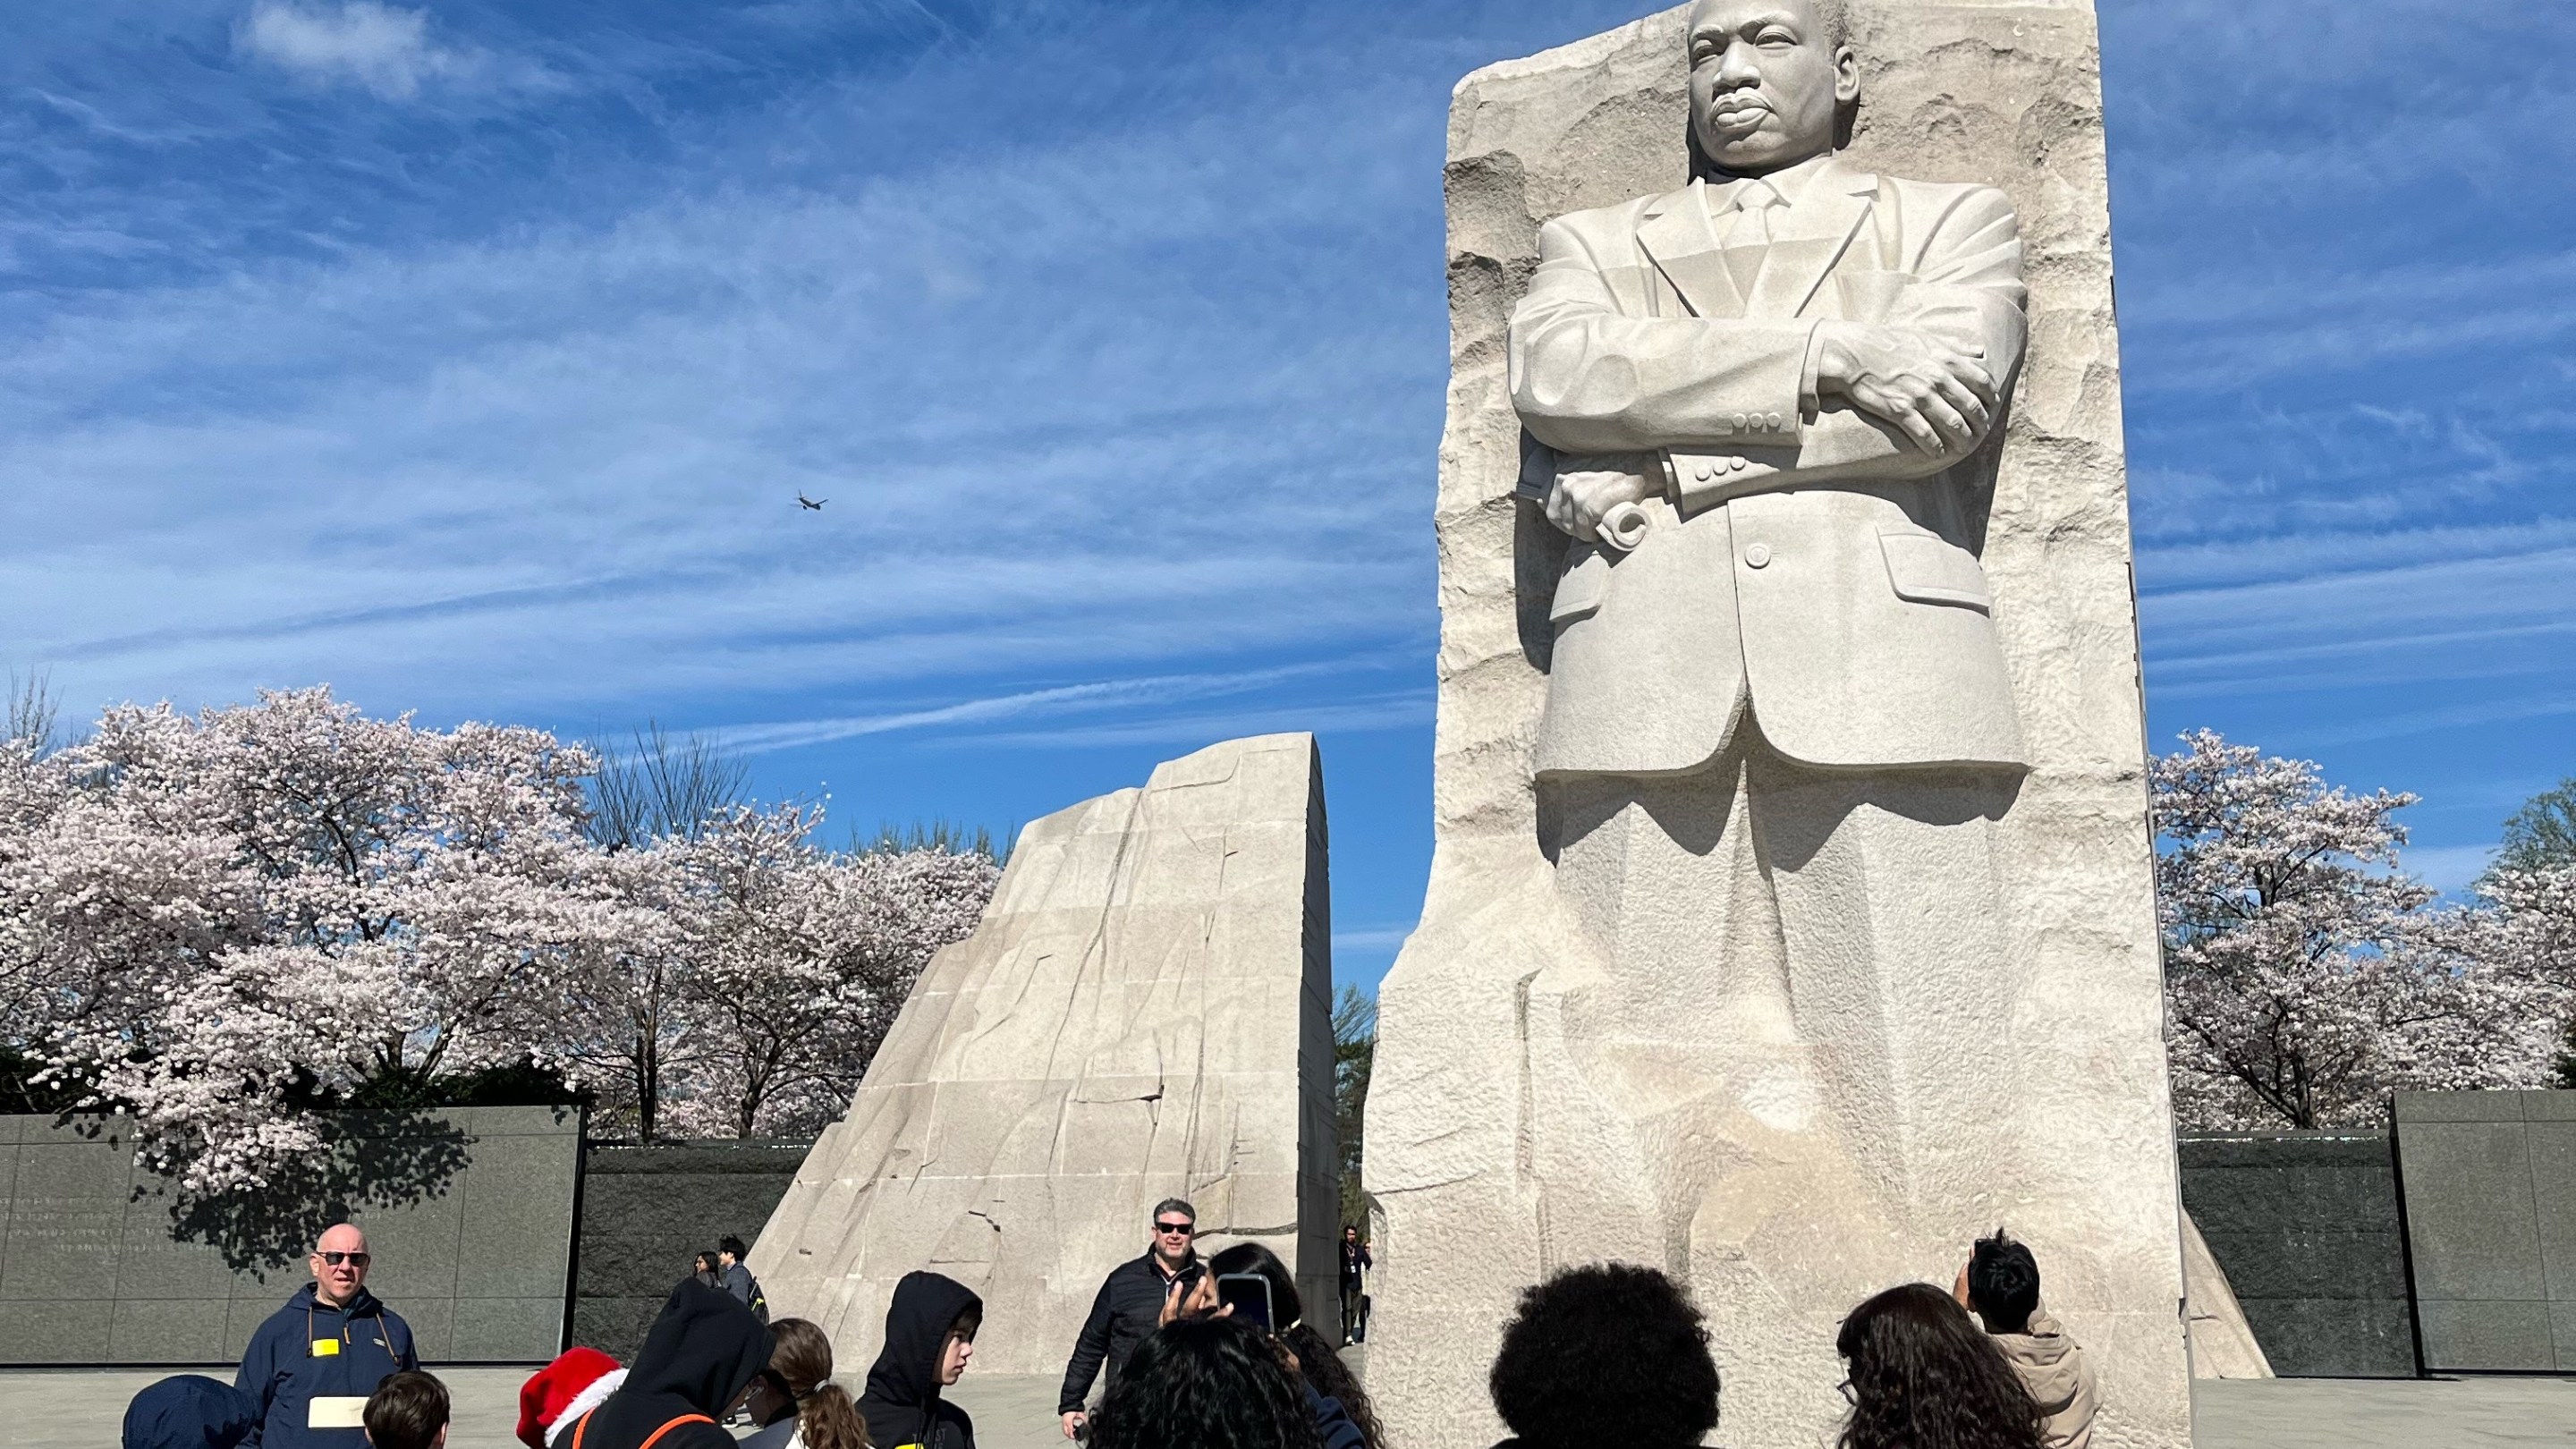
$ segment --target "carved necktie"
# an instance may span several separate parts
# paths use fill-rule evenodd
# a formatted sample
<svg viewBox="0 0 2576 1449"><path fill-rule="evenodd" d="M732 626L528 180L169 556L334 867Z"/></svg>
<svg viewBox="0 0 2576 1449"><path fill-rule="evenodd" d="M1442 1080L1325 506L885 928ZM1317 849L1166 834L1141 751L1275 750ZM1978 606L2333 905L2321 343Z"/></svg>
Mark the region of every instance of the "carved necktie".
<svg viewBox="0 0 2576 1449"><path fill-rule="evenodd" d="M1787 206L1786 199L1768 182L1759 178L1745 178L1737 183L1731 198L1735 210L1723 247L1724 260L1740 294L1750 298L1768 253L1773 234L1771 208Z"/></svg>

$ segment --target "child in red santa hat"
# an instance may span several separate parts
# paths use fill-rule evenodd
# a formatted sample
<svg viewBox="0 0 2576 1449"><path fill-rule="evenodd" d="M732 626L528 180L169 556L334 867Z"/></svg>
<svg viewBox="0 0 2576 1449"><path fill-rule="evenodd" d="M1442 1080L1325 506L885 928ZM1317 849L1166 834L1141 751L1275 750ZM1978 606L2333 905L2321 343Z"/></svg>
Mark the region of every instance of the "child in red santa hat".
<svg viewBox="0 0 2576 1449"><path fill-rule="evenodd" d="M606 1353L586 1347L572 1347L525 1382L519 1394L520 1410L516 1437L530 1449L553 1449L561 1435L585 1414L594 1409L624 1382L628 1372Z"/></svg>

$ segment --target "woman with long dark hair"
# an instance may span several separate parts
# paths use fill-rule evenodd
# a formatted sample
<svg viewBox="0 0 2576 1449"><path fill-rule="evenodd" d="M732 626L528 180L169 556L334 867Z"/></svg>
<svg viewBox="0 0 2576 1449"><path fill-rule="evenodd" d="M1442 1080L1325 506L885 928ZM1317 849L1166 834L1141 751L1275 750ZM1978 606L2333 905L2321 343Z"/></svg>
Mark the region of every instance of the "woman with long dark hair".
<svg viewBox="0 0 2576 1449"><path fill-rule="evenodd" d="M1176 1318L1139 1343L1107 1392L1091 1428L1093 1449L1323 1449L1304 1389L1280 1359L1277 1344L1250 1324L1224 1317Z"/></svg>
<svg viewBox="0 0 2576 1449"><path fill-rule="evenodd" d="M1276 1338L1295 1356L1298 1373L1320 1396L1335 1401L1358 1431L1365 1449L1381 1449L1382 1437L1367 1394L1331 1344L1319 1331L1304 1322L1304 1306L1292 1275L1272 1250L1258 1243L1240 1243L1215 1254L1208 1265L1211 1279L1233 1274L1258 1273L1269 1283Z"/></svg>
<svg viewBox="0 0 2576 1449"><path fill-rule="evenodd" d="M755 1379L745 1406L759 1429L741 1439L743 1449L870 1449L867 1427L848 1391L832 1381L833 1357L829 1338L815 1323L799 1318L784 1318L769 1324L774 1343L768 1365Z"/></svg>
<svg viewBox="0 0 2576 1449"><path fill-rule="evenodd" d="M2005 1358L1950 1294L1928 1284L1907 1284L1882 1292L1856 1307L1841 1326L1835 1347L1848 1366L1847 1393L1854 1407L1838 1442L1842 1449L2042 1449L2041 1411Z"/></svg>

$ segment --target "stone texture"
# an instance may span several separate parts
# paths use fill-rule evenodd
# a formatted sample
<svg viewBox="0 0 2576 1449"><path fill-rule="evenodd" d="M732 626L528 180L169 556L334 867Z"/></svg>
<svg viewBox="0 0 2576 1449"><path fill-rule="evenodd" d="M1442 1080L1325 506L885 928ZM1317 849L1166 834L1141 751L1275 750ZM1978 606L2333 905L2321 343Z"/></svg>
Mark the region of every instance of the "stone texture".
<svg viewBox="0 0 2576 1449"><path fill-rule="evenodd" d="M2179 1144L2183 1202L2229 1284L2274 1373L2291 1376L2411 1378L2416 1372L2415 1329L2390 1145L2384 1132L2333 1131L2206 1134L2184 1137Z"/></svg>
<svg viewBox="0 0 2576 1449"><path fill-rule="evenodd" d="M1321 776L1311 737L1297 733L1226 742L1159 766L1146 785L1076 805L1026 827L976 935L941 952L917 984L844 1118L819 1139L762 1233L749 1260L777 1314L810 1317L831 1332L838 1363L872 1362L893 1285L907 1271L932 1268L975 1287L987 1304L976 1364L983 1373L1060 1373L1103 1276L1145 1249L1152 1205L1175 1194L1196 1204L1206 1251L1246 1237L1268 1243L1297 1273L1311 1311L1332 1312L1336 1194L1331 1078L1329 921Z"/></svg>
<svg viewBox="0 0 2576 1449"><path fill-rule="evenodd" d="M1958 875L1911 875L1915 890L1839 880L1776 909L1891 933L1957 927L1939 905L1971 885L1994 905L1898 994L1939 978L1939 1009L1974 1016L1941 1075L1910 1057L1896 1086L1906 1145L1855 1130L1857 1159L1798 1131L1756 1132L1781 1112L1752 1062L1738 1112L1662 1132L1636 1102L1737 1067L1709 1023L1729 1005L1650 978L1672 1009L1603 1010L1629 946L1603 950L1599 917L1635 921L1678 961L1727 908L1654 895L1654 871L1682 880L1692 865L1644 853L1737 829L1732 819L1673 823L1612 842L1644 889L1611 908L1561 892L1533 768L1567 543L1532 504L1516 501L1524 443L1505 375L1506 320L1529 283L1541 221L1674 189L1687 179L1682 9L1467 77L1452 103L1448 179L1453 372L1437 509L1443 607L1433 869L1422 921L1383 987L1365 1172L1383 1214L1370 1387L1398 1449L1494 1442L1482 1377L1517 1289L1564 1264L1611 1257L1660 1264L1690 1280L1709 1313L1726 1383L1722 1443L1814 1444L1840 1416L1833 1324L1865 1292L1908 1278L1948 1283L1972 1238L2002 1222L2039 1253L2050 1305L2102 1368L2104 1449L2190 1442L2173 1148L2165 1082L2094 23L2087 3L1852 3L1864 93L1848 161L1890 176L2001 187L2020 217L2029 339L1982 531L1980 560L2027 775L2007 793L1932 768L1895 804L1817 795L1776 822L1816 849L1955 863ZM1912 841L1911 826L1974 815L1976 840ZM1631 1037L1639 1049L1617 1094L1592 1065ZM1937 1170L1892 1172L1873 1152L1946 1153ZM1654 913L1655 900L1695 911L1689 931ZM1650 1061L1657 1034L1682 1039L1681 1055Z"/></svg>
<svg viewBox="0 0 2576 1449"><path fill-rule="evenodd" d="M2576 1371L2576 1092L2398 1093L2394 1137L2425 1370Z"/></svg>
<svg viewBox="0 0 2576 1449"><path fill-rule="evenodd" d="M345 1214L366 1230L374 1260L368 1284L411 1323L425 1359L522 1363L551 1357L562 1346L582 1141L579 1113L546 1107L484 1107L422 1113L347 1113L334 1120L344 1133L325 1197L248 1204L231 1216L181 1218L170 1182L136 1166L130 1141L113 1121L61 1123L44 1116L0 1118L0 1364L200 1364L235 1359L258 1324L309 1277L302 1257L318 1228Z"/></svg>

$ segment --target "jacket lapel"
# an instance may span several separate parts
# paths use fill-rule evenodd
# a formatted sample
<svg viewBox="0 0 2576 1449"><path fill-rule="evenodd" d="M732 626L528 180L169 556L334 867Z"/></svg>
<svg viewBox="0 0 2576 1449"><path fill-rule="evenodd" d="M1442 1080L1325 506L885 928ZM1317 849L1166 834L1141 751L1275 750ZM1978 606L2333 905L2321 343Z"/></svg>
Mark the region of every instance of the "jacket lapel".
<svg viewBox="0 0 2576 1449"><path fill-rule="evenodd" d="M1775 237L1743 315L1786 319L1802 315L1824 281L1834 270L1869 220L1879 181L1874 174L1846 168L1836 161L1812 179L1797 204L1788 210L1790 232Z"/></svg>
<svg viewBox="0 0 2576 1449"><path fill-rule="evenodd" d="M1703 182L1694 180L1689 187L1667 194L1651 205L1637 232L1637 241L1697 317L1738 318L1747 315L1746 299L1730 275L1709 218Z"/></svg>

